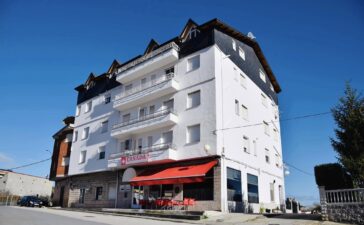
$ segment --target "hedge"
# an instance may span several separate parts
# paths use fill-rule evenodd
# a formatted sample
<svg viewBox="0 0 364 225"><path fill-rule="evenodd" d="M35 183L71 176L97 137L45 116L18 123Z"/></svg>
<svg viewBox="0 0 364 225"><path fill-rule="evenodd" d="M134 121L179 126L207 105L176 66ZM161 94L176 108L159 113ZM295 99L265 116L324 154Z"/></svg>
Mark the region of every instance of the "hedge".
<svg viewBox="0 0 364 225"><path fill-rule="evenodd" d="M325 186L325 189L328 190L340 189L353 188L353 182L351 178L351 177L339 163L330 163L328 164L323 164L315 166L314 170L315 172L315 176L316 184L319 186Z"/></svg>

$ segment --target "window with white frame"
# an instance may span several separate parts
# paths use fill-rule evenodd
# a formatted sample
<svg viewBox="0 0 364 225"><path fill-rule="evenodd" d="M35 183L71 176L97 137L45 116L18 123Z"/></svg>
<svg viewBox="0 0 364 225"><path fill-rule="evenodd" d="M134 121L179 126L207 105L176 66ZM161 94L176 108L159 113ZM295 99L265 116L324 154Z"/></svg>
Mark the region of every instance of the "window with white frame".
<svg viewBox="0 0 364 225"><path fill-rule="evenodd" d="M78 139L78 131L74 131L73 140L73 142L76 142Z"/></svg>
<svg viewBox="0 0 364 225"><path fill-rule="evenodd" d="M68 166L69 164L69 157L62 157L62 160L61 165L64 166Z"/></svg>
<svg viewBox="0 0 364 225"><path fill-rule="evenodd" d="M104 97L104 103L107 104L111 102L111 94L106 94Z"/></svg>
<svg viewBox="0 0 364 225"><path fill-rule="evenodd" d="M191 143L196 143L200 141L200 124L195 125L189 126L187 128L187 133L186 137L187 135L186 141L188 144Z"/></svg>
<svg viewBox="0 0 364 225"><path fill-rule="evenodd" d="M98 159L105 159L105 146L100 146L98 150Z"/></svg>
<svg viewBox="0 0 364 225"><path fill-rule="evenodd" d="M67 142L65 143L70 142L72 141L72 133L68 133L70 134L67 134L65 139L64 142Z"/></svg>
<svg viewBox="0 0 364 225"><path fill-rule="evenodd" d="M239 116L240 115L239 110L239 101L235 99L235 114Z"/></svg>
<svg viewBox="0 0 364 225"><path fill-rule="evenodd" d="M244 61L245 59L245 52L242 47L239 47L239 55Z"/></svg>
<svg viewBox="0 0 364 225"><path fill-rule="evenodd" d="M89 135L89 127L87 127L83 129L82 138L82 140L87 139Z"/></svg>
<svg viewBox="0 0 364 225"><path fill-rule="evenodd" d="M243 148L244 152L249 153L250 153L250 147L249 138L247 136L243 136Z"/></svg>
<svg viewBox="0 0 364 225"><path fill-rule="evenodd" d="M193 92L188 94L187 103L187 109L196 107L200 105L200 90Z"/></svg>
<svg viewBox="0 0 364 225"><path fill-rule="evenodd" d="M235 52L236 50L236 44L235 40L232 40L232 47Z"/></svg>
<svg viewBox="0 0 364 225"><path fill-rule="evenodd" d="M164 144L168 144L173 142L173 131L170 131L162 133L162 138L161 142Z"/></svg>
<svg viewBox="0 0 364 225"><path fill-rule="evenodd" d="M79 104L76 108L76 115L75 113L76 117L80 115L81 107Z"/></svg>
<svg viewBox="0 0 364 225"><path fill-rule="evenodd" d="M187 59L187 72L195 70L199 68L200 66L200 55L196 55L198 56L195 56L191 58Z"/></svg>
<svg viewBox="0 0 364 225"><path fill-rule="evenodd" d="M269 123L265 121L263 121L264 132L267 136L268 135L270 134L269 129Z"/></svg>
<svg viewBox="0 0 364 225"><path fill-rule="evenodd" d="M149 114L151 114L155 113L155 105L151 105L150 107L149 105Z"/></svg>
<svg viewBox="0 0 364 225"><path fill-rule="evenodd" d="M244 87L245 89L246 87L246 82L247 84L246 77L243 73L240 73L240 85Z"/></svg>
<svg viewBox="0 0 364 225"><path fill-rule="evenodd" d="M192 27L194 28L191 28L188 34L188 38L191 39L196 37L199 32L200 34L200 32L196 27Z"/></svg>
<svg viewBox="0 0 364 225"><path fill-rule="evenodd" d="M151 75L151 85L152 85L156 84L157 80L156 79L156 74L152 74L154 75Z"/></svg>
<svg viewBox="0 0 364 225"><path fill-rule="evenodd" d="M104 121L101 123L101 133L106 133L108 130L108 120Z"/></svg>
<svg viewBox="0 0 364 225"><path fill-rule="evenodd" d="M277 168L278 167L280 166L280 158L278 154L276 152L275 157L275 162L276 160L275 164Z"/></svg>
<svg viewBox="0 0 364 225"><path fill-rule="evenodd" d="M266 163L270 164L268 163L270 163L270 156L269 149L265 148L265 159Z"/></svg>
<svg viewBox="0 0 364 225"><path fill-rule="evenodd" d="M148 147L152 147L153 143L153 136L148 136L147 141L147 143Z"/></svg>
<svg viewBox="0 0 364 225"><path fill-rule="evenodd" d="M128 114L123 115L122 120L123 118L123 123L126 123L130 121L130 113L126 113Z"/></svg>
<svg viewBox="0 0 364 225"><path fill-rule="evenodd" d="M261 99L263 106L268 107L268 101L266 96L262 93L261 95Z"/></svg>
<svg viewBox="0 0 364 225"><path fill-rule="evenodd" d="M262 81L266 82L266 76L264 72L262 71L264 70L259 69L259 74Z"/></svg>
<svg viewBox="0 0 364 225"><path fill-rule="evenodd" d="M243 119L248 120L248 108L246 106L242 105L241 106L241 115Z"/></svg>
<svg viewBox="0 0 364 225"><path fill-rule="evenodd" d="M90 101L86 103L85 112L86 113L91 111L92 105L92 101Z"/></svg>
<svg viewBox="0 0 364 225"><path fill-rule="evenodd" d="M275 201L274 186L274 182L272 183L270 183L270 198L271 202L274 202Z"/></svg>
<svg viewBox="0 0 364 225"><path fill-rule="evenodd" d="M273 128L273 132L274 140L277 141L278 139L278 132L276 128Z"/></svg>
<svg viewBox="0 0 364 225"><path fill-rule="evenodd" d="M271 82L270 84L270 88L273 92L274 90L274 88Z"/></svg>
<svg viewBox="0 0 364 225"><path fill-rule="evenodd" d="M128 84L130 85L126 85L124 89L125 89L124 92L125 90L125 95L129 95L132 91L133 87L133 84Z"/></svg>
<svg viewBox="0 0 364 225"><path fill-rule="evenodd" d="M80 164L85 163L86 159L86 150L84 150L80 152L79 163Z"/></svg>
<svg viewBox="0 0 364 225"><path fill-rule="evenodd" d="M143 78L142 80L141 78L141 88L144 89L147 87L147 78Z"/></svg>

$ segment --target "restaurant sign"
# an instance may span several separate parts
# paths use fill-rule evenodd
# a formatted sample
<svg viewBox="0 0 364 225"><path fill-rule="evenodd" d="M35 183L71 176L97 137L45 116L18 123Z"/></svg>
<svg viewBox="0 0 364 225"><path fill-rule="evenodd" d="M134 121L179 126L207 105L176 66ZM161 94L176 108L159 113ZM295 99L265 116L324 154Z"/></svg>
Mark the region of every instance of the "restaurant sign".
<svg viewBox="0 0 364 225"><path fill-rule="evenodd" d="M143 154L141 154L129 156L125 156L121 157L121 165L125 165L136 164L146 162L148 162L149 156L149 154L147 153Z"/></svg>

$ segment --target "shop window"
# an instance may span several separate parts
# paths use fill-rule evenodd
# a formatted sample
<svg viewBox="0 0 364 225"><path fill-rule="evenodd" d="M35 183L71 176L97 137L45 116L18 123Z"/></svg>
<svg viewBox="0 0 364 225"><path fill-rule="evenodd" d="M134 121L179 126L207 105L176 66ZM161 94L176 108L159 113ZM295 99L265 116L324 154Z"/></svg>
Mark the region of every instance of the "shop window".
<svg viewBox="0 0 364 225"><path fill-rule="evenodd" d="M83 187L81 190L80 188L79 202L80 204L84 204L85 194L85 190Z"/></svg>
<svg viewBox="0 0 364 225"><path fill-rule="evenodd" d="M96 187L96 193L95 200L101 200L102 198L103 187Z"/></svg>
<svg viewBox="0 0 364 225"><path fill-rule="evenodd" d="M183 194L184 198L193 198L196 200L214 200L213 194L214 192L213 183L214 185L213 178L213 169L206 174L205 180L204 182L194 183L183 184Z"/></svg>
<svg viewBox="0 0 364 225"><path fill-rule="evenodd" d="M227 168L227 195L228 201L231 201L242 202L242 189L241 176L241 172L238 170L233 169L231 168Z"/></svg>
<svg viewBox="0 0 364 225"><path fill-rule="evenodd" d="M247 174L248 193L248 202L251 203L259 203L259 199L258 184L258 177L250 174Z"/></svg>

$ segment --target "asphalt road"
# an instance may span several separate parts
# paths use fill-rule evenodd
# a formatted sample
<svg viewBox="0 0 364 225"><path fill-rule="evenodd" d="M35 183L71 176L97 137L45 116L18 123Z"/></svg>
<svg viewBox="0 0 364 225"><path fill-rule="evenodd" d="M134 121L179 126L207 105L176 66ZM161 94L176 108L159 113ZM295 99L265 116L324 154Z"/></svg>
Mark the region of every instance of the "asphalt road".
<svg viewBox="0 0 364 225"><path fill-rule="evenodd" d="M343 225L338 223L318 221L313 215L286 215L279 218L267 218L263 216L237 213L225 214L217 214L216 216L212 216L205 220L197 221L163 221L157 218L145 218L131 217L116 215L98 214L94 213L60 210L44 208L7 207L5 206L0 206L0 225L122 225L185 225L189 224L210 225L221 225L225 224L230 225Z"/></svg>

